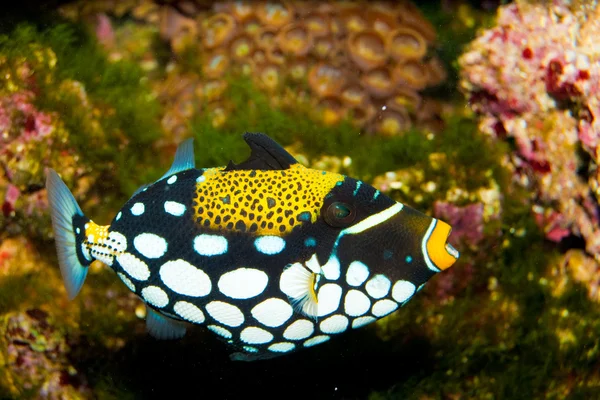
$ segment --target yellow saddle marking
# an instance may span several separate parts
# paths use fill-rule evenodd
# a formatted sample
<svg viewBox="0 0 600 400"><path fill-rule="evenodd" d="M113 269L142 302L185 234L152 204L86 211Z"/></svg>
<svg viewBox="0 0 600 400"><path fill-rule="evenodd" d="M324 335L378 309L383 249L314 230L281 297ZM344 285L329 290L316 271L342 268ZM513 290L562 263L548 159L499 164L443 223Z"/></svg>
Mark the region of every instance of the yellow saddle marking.
<svg viewBox="0 0 600 400"><path fill-rule="evenodd" d="M325 197L337 183L343 181L343 175L306 168L298 163L285 170L245 170L223 171L223 168L206 169L196 186L195 198L193 203L195 220L200 225L209 229L254 232L260 235L283 235L303 223L314 223L317 219Z"/></svg>

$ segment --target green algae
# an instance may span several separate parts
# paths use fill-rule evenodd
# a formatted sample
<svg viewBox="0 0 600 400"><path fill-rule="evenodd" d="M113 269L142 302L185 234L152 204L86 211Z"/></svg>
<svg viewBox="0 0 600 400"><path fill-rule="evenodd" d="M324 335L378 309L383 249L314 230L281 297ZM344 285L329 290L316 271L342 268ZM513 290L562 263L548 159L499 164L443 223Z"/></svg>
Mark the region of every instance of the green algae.
<svg viewBox="0 0 600 400"><path fill-rule="evenodd" d="M326 154L340 157L347 156L352 159L353 170L359 178L369 181L375 176L384 172L404 168L423 169L446 189L451 185L456 185L457 176L452 176L455 168L464 168L460 183L470 190L486 185L491 174L496 180L504 179L504 174L499 162L505 148L502 144L492 144L490 140L479 133L474 119L454 115L446 120L447 125L443 132L435 135L415 128L395 137L384 137L369 135L357 128L348 119L332 126L322 125L311 118L311 105L301 103L293 110L272 106L268 94L261 91L247 78L237 77L228 79L228 88L223 96L228 110L228 117L223 126L217 127L213 125L209 108L205 104L198 107L203 110L191 123L192 135L197 139L195 145L198 166L206 167L224 165L230 160L240 163L248 154L247 145L240 139L243 132L264 132L284 146L292 145L297 142L302 143L302 150L311 157ZM429 155L435 152L447 154L449 168L434 171L430 166Z"/></svg>

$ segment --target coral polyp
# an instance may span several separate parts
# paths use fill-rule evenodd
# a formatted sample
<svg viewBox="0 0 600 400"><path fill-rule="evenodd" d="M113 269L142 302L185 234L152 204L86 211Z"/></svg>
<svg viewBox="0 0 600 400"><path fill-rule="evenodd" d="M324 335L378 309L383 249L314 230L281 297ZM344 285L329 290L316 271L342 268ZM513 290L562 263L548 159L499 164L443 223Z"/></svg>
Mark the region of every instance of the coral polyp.
<svg viewBox="0 0 600 400"><path fill-rule="evenodd" d="M270 92L274 104L291 101L282 90L289 83L309 88L307 93L300 92L297 99L301 104L305 95L321 98L337 94L347 82L354 81L364 86L366 97L359 101L380 106L390 102L408 86L417 92L446 82L445 68L436 56L435 31L416 7L404 1L398 3L374 2L350 2L330 3L306 2L260 2L226 1L212 4L184 2L144 3L133 7L131 12L147 24L159 22L161 37L168 40L178 62L172 65L188 64L185 69L202 74L208 80L225 78L225 70L249 76L262 88ZM372 129L376 124L364 119L371 112L356 112L357 101L342 100L342 115L362 115L355 121L356 126ZM106 32L109 39L111 32L110 7L103 6L103 23L97 25L98 32ZM222 99L223 92L208 90L211 94L204 97L212 102ZM326 65L339 76L328 76L321 65ZM411 126L422 123L410 111ZM96 8L81 7L82 14L95 12ZM127 13L129 6L124 3L121 13ZM177 130L185 130L184 124L179 124ZM276 75L272 65L280 66ZM208 88L215 87L213 83L207 82ZM266 64L271 66L267 74ZM194 56L202 62L193 61Z"/></svg>

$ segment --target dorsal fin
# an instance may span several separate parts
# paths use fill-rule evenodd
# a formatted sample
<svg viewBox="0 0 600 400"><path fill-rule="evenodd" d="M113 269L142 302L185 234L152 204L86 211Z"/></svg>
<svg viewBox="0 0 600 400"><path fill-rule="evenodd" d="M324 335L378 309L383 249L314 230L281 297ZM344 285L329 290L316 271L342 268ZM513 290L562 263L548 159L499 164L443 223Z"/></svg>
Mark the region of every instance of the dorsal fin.
<svg viewBox="0 0 600 400"><path fill-rule="evenodd" d="M227 166L224 171L242 170L284 170L289 168L293 164L297 163L297 160L275 141L268 136L262 133L245 133L243 137L251 149L251 153L248 159L238 164L234 164L232 160Z"/></svg>
<svg viewBox="0 0 600 400"><path fill-rule="evenodd" d="M170 168L159 180L179 172L195 168L195 162L193 144L193 138L189 138L180 144L177 149L175 155L174 160Z"/></svg>

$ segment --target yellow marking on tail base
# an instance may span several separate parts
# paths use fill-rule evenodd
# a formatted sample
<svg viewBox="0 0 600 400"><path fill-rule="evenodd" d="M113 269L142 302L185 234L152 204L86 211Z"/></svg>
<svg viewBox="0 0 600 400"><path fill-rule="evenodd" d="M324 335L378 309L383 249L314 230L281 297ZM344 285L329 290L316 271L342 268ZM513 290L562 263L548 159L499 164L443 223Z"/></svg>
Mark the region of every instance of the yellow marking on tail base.
<svg viewBox="0 0 600 400"><path fill-rule="evenodd" d="M108 231L109 225L96 225L93 221L89 221L85 227L85 231L86 241L91 244L98 243L104 243L104 240L108 238Z"/></svg>
<svg viewBox="0 0 600 400"><path fill-rule="evenodd" d="M306 168L298 163L285 170L237 170L224 172L222 168L207 169L197 184L194 202L194 218L199 225L215 230L254 231L258 234L282 235L305 222L313 223L317 220L325 197L336 185L344 179L343 175Z"/></svg>

